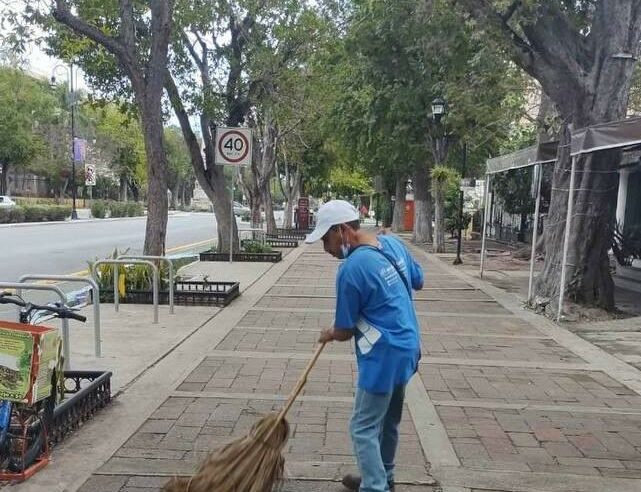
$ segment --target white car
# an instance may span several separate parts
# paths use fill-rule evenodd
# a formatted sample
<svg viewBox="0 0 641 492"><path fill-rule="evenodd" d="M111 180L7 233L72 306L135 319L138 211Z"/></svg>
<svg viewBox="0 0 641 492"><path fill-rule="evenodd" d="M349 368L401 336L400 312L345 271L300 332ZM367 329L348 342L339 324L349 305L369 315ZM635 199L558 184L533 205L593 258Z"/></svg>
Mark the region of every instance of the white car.
<svg viewBox="0 0 641 492"><path fill-rule="evenodd" d="M233 205L234 215L239 216L240 216L246 213L248 214L251 212L250 208L235 201L234 201Z"/></svg>
<svg viewBox="0 0 641 492"><path fill-rule="evenodd" d="M8 196L0 195L0 207L12 207L16 205L16 203Z"/></svg>

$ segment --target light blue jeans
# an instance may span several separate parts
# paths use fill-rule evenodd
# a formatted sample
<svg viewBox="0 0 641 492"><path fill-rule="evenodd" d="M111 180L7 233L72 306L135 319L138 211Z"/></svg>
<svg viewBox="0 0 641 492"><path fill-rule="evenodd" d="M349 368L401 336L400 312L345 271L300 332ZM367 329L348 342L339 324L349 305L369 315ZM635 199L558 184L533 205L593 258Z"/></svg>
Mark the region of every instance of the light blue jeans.
<svg viewBox="0 0 641 492"><path fill-rule="evenodd" d="M360 492L387 492L394 479L394 463L399 435L399 427L402 415L405 391L405 385L395 387L393 392L385 394L373 394L359 388L356 389L355 403L350 428L353 446L361 476Z"/></svg>

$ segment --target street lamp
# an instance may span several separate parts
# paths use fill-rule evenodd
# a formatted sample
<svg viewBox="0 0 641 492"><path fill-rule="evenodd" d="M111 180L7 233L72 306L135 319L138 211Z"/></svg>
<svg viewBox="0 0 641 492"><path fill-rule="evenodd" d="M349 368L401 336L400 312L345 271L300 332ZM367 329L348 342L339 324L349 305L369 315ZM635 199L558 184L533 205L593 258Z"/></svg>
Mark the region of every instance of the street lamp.
<svg viewBox="0 0 641 492"><path fill-rule="evenodd" d="M458 225L457 250L456 257L453 263L455 265L462 264L461 254L462 244L462 230L463 216L464 194L461 182L461 186L459 192L459 210ZM436 123L439 124L442 117L446 114L447 105L446 101L440 97L436 97L432 102L431 108L433 117ZM462 164L461 181L465 177L467 154L467 146L465 142L463 144L463 160ZM437 142L437 153L440 157L440 152L438 152L438 140Z"/></svg>
<svg viewBox="0 0 641 492"><path fill-rule="evenodd" d="M459 194L459 215L458 226L457 249L457 255L453 263L454 265L458 265L462 264L461 254L462 244L463 211L464 202L463 180L465 177L467 154L467 145L465 141L463 144L463 157L461 177L461 184Z"/></svg>
<svg viewBox="0 0 641 492"><path fill-rule="evenodd" d="M433 101L431 106L432 110L432 114L436 122L439 123L446 110L446 104L445 100L440 97L436 97Z"/></svg>
<svg viewBox="0 0 641 492"><path fill-rule="evenodd" d="M75 113L74 109L75 105L73 79L73 64L69 64L69 66L59 64L53 67L51 75L51 84L55 86L56 80L55 73L57 69L64 68L67 73L69 88L70 111L71 121L71 153L72 175L72 210L71 219L74 220L78 219L76 204L76 183L75 160Z"/></svg>

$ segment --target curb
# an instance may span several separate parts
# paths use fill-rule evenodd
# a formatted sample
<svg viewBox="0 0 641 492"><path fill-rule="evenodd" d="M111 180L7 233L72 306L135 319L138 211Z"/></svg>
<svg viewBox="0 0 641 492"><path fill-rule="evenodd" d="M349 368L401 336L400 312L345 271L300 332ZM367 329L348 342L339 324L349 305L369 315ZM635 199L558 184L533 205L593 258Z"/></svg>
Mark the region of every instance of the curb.
<svg viewBox="0 0 641 492"><path fill-rule="evenodd" d="M89 219L79 219L73 220L69 219L62 221L32 222L26 222L7 224L0 224L0 229L7 228L13 228L35 226L46 226L66 224L66 225L73 224L80 224L100 222L102 223L123 220L127 220L146 219L148 215L142 215L144 216L111 218L101 219L97 219L93 218ZM176 213L169 213L169 217L176 216L186 216L187 212L180 212Z"/></svg>

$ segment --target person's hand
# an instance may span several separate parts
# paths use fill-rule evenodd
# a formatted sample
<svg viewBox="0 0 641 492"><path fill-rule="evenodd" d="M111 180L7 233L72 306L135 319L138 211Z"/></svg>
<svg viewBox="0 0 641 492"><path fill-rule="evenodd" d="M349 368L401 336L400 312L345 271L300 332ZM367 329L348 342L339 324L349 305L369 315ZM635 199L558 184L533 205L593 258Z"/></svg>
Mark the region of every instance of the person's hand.
<svg viewBox="0 0 641 492"><path fill-rule="evenodd" d="M334 340L334 335L333 328L327 328L322 330L319 336L318 342L321 343L325 343L330 342Z"/></svg>

